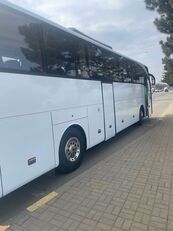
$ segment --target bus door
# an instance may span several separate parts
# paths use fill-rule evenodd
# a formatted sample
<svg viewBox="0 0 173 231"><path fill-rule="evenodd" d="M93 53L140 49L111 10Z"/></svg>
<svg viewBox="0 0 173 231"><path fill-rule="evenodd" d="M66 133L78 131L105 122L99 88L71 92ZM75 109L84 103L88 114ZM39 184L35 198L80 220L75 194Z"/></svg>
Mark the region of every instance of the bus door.
<svg viewBox="0 0 173 231"><path fill-rule="evenodd" d="M151 74L149 74L149 78L147 78L148 95L148 116L152 116L151 115L153 112L153 108L152 93L152 85L155 85L156 79L155 81L155 77Z"/></svg>
<svg viewBox="0 0 173 231"><path fill-rule="evenodd" d="M152 102L152 98L151 85L150 80L151 79L147 78L147 93L146 98L147 96L147 113L148 117L150 117L152 113L153 109Z"/></svg>
<svg viewBox="0 0 173 231"><path fill-rule="evenodd" d="M103 101L104 117L105 135L105 140L107 140L114 136L115 136L115 117L114 102L114 98L113 87L112 83L102 83L102 87Z"/></svg>

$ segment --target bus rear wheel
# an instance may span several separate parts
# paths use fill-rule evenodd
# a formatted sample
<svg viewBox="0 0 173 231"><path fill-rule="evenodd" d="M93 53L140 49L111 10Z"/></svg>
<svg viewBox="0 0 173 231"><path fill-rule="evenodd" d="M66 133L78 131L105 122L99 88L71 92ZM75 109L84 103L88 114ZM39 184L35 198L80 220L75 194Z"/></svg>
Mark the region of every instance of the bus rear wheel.
<svg viewBox="0 0 173 231"><path fill-rule="evenodd" d="M139 120L138 124L141 125L143 124L144 116L144 109L141 105L141 107L139 111Z"/></svg>
<svg viewBox="0 0 173 231"><path fill-rule="evenodd" d="M65 132L61 140L59 150L59 165L57 169L59 171L64 173L68 173L73 171L78 168L81 164L83 157L83 156L85 149L85 140L83 136L79 130L73 127L72 127Z"/></svg>

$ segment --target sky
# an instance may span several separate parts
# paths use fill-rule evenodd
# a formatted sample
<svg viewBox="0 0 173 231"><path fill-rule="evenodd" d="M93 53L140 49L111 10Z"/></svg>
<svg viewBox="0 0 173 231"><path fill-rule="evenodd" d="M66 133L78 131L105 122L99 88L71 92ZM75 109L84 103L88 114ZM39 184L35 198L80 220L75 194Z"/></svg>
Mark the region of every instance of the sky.
<svg viewBox="0 0 173 231"><path fill-rule="evenodd" d="M151 73L155 75L156 79L159 81L163 74L163 68L162 61L163 55L159 41L165 39L165 36L158 31L153 23L154 19L158 16L155 12L146 10L144 0L71 0L8 0L14 3L61 25L65 27L74 27L93 38L109 45L116 51L140 62L148 66Z"/></svg>

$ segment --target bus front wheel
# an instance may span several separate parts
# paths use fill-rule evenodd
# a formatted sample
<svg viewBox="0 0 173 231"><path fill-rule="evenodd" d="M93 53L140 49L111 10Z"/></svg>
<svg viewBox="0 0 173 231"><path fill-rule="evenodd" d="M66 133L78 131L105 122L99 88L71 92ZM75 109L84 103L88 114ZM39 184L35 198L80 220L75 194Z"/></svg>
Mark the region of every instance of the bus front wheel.
<svg viewBox="0 0 173 231"><path fill-rule="evenodd" d="M65 132L61 140L59 150L59 162L58 171L65 173L68 173L73 171L78 168L81 164L83 157L83 156L85 149L85 140L83 136L79 130L73 127L72 127Z"/></svg>

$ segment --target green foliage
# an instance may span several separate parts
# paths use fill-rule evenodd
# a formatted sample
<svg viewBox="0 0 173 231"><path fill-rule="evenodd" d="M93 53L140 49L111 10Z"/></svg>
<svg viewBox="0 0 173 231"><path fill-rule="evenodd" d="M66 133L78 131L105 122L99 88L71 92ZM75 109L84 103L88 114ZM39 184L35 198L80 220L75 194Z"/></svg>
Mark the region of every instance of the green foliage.
<svg viewBox="0 0 173 231"><path fill-rule="evenodd" d="M163 77L163 81L168 83L168 84L173 86L173 0L145 0L146 5L147 9L157 11L160 16L158 16L160 17L155 19L154 23L159 31L162 33L167 34L167 37L165 42L161 41L160 43L162 47L163 52L165 55L164 59L163 57L163 61L165 72Z"/></svg>

